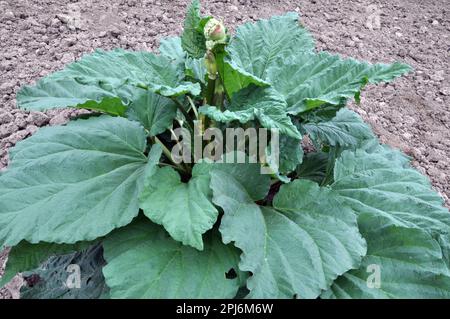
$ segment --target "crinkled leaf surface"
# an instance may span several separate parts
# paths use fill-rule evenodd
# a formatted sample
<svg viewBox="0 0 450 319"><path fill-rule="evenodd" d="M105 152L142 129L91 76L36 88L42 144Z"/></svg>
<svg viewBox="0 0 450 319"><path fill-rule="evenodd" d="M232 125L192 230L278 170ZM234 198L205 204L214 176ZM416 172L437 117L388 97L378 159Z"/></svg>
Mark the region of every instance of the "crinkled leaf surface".
<svg viewBox="0 0 450 319"><path fill-rule="evenodd" d="M17 102L20 108L31 110L43 110L61 107L71 106L72 107L89 109L104 112L109 114L123 116L126 110L126 103L116 94L99 86L93 85L86 85L79 83L76 79L68 78L67 79L51 80L41 80L34 86L25 86L17 93Z"/></svg>
<svg viewBox="0 0 450 319"><path fill-rule="evenodd" d="M232 242L242 250L240 269L244 271L251 271L253 275L249 278L247 286L250 291L249 298L314 298L330 286L333 280L350 269L358 267L361 258L365 253L365 243L358 231L355 215L338 201L329 189L319 188L317 184L307 181L298 181L282 186L274 201L274 208L262 207L253 202L261 198L253 197L245 186L232 176L222 171L212 170L211 175L211 188L213 192L213 201L225 210L220 229L224 243ZM255 171L255 175L260 173Z"/></svg>
<svg viewBox="0 0 450 319"><path fill-rule="evenodd" d="M186 183L182 182L179 173L170 167L154 168L145 175L143 191L140 195L140 206L146 216L156 223L163 225L173 239L200 250L204 249L202 235L212 227L218 218L218 211L211 201L211 191L209 187L210 179L210 170L214 169L227 171L229 174L240 175L238 179L250 186L261 180L267 181L268 176L262 176L255 179L239 170L239 164L215 163L197 163L193 169L191 179ZM257 187L253 187L254 194L266 193L267 189L262 190ZM247 164L253 165L259 169L259 164Z"/></svg>
<svg viewBox="0 0 450 319"><path fill-rule="evenodd" d="M255 23L247 23L237 28L235 36L231 40L226 49L228 55L225 59L224 69L221 73L225 87L230 95L245 87L251 83L258 85L266 85L270 84L266 81L268 68L278 63L278 58L286 58L297 52L311 52L314 48L313 40L307 31L299 25L297 14L292 12L281 16L275 16L267 20L261 20Z"/></svg>
<svg viewBox="0 0 450 319"><path fill-rule="evenodd" d="M80 83L87 84L93 84L110 89L117 89L126 84L142 87L145 87L152 91L165 96L176 96L188 93L195 95L199 94L200 86L188 82L184 82L184 69L172 63L170 59L162 55L156 55L150 52L140 51L133 52L120 49L116 49L112 51L98 50L91 54L85 56L80 60L69 65L64 69L51 75L51 79L60 78L76 78Z"/></svg>
<svg viewBox="0 0 450 319"><path fill-rule="evenodd" d="M96 118L74 121L65 126L43 128L33 136L17 144L11 153L11 163L7 171L0 176L0 243L13 247L23 239L35 244L40 241L63 243L74 243L81 240L91 240L106 234L115 228L128 224L138 213L139 208L137 197L139 193L141 177L147 159L143 153L146 146L145 131L139 124L119 117L100 116Z"/></svg>
<svg viewBox="0 0 450 319"><path fill-rule="evenodd" d="M20 107L33 110L60 107L90 107L109 112L110 107L116 114L122 100L122 105L129 105L129 97L126 93L126 88L130 86L135 87L141 87L165 96L177 96L188 93L195 95L200 94L200 85L184 81L184 66L173 64L172 60L162 55L158 55L148 52L134 52L118 49L111 51L98 50L91 54L83 56L79 61L69 64L66 68L43 79L34 87L25 87L18 93L17 100Z"/></svg>
<svg viewBox="0 0 450 319"><path fill-rule="evenodd" d="M234 180L245 189L248 195L255 200L261 200L266 196L270 188L270 175L265 174L261 174L261 163L250 163L248 158L245 154L237 152L225 154L222 159L224 163L216 163L208 169L211 171L218 171L222 172ZM238 155L244 155L241 157Z"/></svg>
<svg viewBox="0 0 450 319"><path fill-rule="evenodd" d="M161 53L170 58L176 63L181 65L185 69L185 73L191 80L198 81L203 84L206 82L206 78L207 72L205 64L204 54L198 58L194 58L190 56L186 56L186 52L183 51L182 42L180 37L171 37L161 41L160 49Z"/></svg>
<svg viewBox="0 0 450 319"><path fill-rule="evenodd" d="M268 81L284 96L288 104L289 113L296 114L327 104L337 105L349 98L359 95L361 89L367 83L387 82L412 70L408 65L399 63L387 64L377 64L373 65L365 62L360 62L353 59L343 59L336 55L323 52L318 54L312 53L303 53L276 60L279 62L272 64L267 72Z"/></svg>
<svg viewBox="0 0 450 319"><path fill-rule="evenodd" d="M442 207L442 199L432 190L428 179L409 167L407 158L398 152L383 146L367 144L363 147L367 150L347 151L343 152L335 165L333 190L346 205L359 215L360 228L368 243L368 253L359 269L351 271L339 278L322 297L345 298L448 298L450 293L450 281L448 265L446 265L448 251L450 216L448 210ZM367 279L373 284L373 268L378 266L380 283L378 287L368 286Z"/></svg>
<svg viewBox="0 0 450 319"><path fill-rule="evenodd" d="M332 146L351 147L356 147L365 140L371 139L375 138L369 126L365 123L358 114L346 108L343 108L337 112L335 117L327 121L310 122L303 125L302 127L314 142L318 144L324 144Z"/></svg>
<svg viewBox="0 0 450 319"><path fill-rule="evenodd" d="M87 245L83 242L75 244L62 244L46 243L42 242L37 244L31 244L25 241L23 241L12 248L8 256L5 272L0 279L0 287L1 287L8 283L17 273L36 268L42 263L52 256L70 253L81 249Z"/></svg>
<svg viewBox="0 0 450 319"><path fill-rule="evenodd" d="M185 69L185 75L195 81L199 81L201 83L206 83L206 78L207 72L203 55L199 58L193 58L189 56L186 56L186 53L183 49L181 39L180 37L171 37L161 40L161 44L159 50L165 56L169 58L175 63L182 66L181 67Z"/></svg>
<svg viewBox="0 0 450 319"><path fill-rule="evenodd" d="M281 95L270 87L265 88L257 87L252 85L240 91L234 95L232 100L225 111L220 111L217 107L209 106L200 107L199 112L208 116L216 121L221 122L228 123L232 121L238 121L243 124L255 119L259 121L263 127L270 129L279 129L280 133L285 134L297 139L302 139L298 130L292 122L290 118L286 113L286 103Z"/></svg>
<svg viewBox="0 0 450 319"><path fill-rule="evenodd" d="M231 245L226 246L222 243L218 235L210 233L205 236L204 251L199 251L175 241L160 227L142 218L108 236L104 244L104 255L108 264L103 270L107 284L111 289L111 298L231 298L235 296L239 288L238 279L226 279L226 273L231 269L236 269L240 253Z"/></svg>
<svg viewBox="0 0 450 319"><path fill-rule="evenodd" d="M176 65L180 65L183 66L185 62L186 56L186 52L184 52L182 46L181 42L181 38L177 36L173 37L168 37L161 40L160 43L159 50L161 54L162 55L168 58L173 61Z"/></svg>
<svg viewBox="0 0 450 319"><path fill-rule="evenodd" d="M208 164L198 164L194 166L191 180L187 183L183 183L180 176L177 171L170 167L159 168L152 174L147 175L144 182L144 187L140 197L140 206L146 216L156 223L163 225L172 237L176 240L201 250L203 249L203 244L202 235L212 227L216 221L218 215L218 211L210 201L209 178Z"/></svg>
<svg viewBox="0 0 450 319"><path fill-rule="evenodd" d="M197 59L191 58L187 58L185 64L186 71L186 75L194 80L198 81L201 83L205 84L206 82L207 70L205 64L205 59L203 58Z"/></svg>
<svg viewBox="0 0 450 319"><path fill-rule="evenodd" d="M312 153L307 153L303 158L301 165L296 168L297 176L301 179L307 179L318 183L319 184L324 180L327 174L327 170L329 157L327 153L323 152L316 152Z"/></svg>
<svg viewBox="0 0 450 319"><path fill-rule="evenodd" d="M139 90L139 93L135 95L127 113L128 118L139 121L149 132L150 137L160 134L170 127L171 127L178 111L175 103L173 100L146 90Z"/></svg>
<svg viewBox="0 0 450 319"><path fill-rule="evenodd" d="M362 214L358 220L360 229L367 242L368 250L359 269L350 271L337 279L331 288L320 297L325 298L420 298L450 298L450 278L442 256L442 252L437 242L426 232L420 229L396 226L386 222L385 218L366 214ZM380 281L375 286L377 279ZM378 276L374 275L376 270Z"/></svg>
<svg viewBox="0 0 450 319"><path fill-rule="evenodd" d="M282 174L287 174L295 170L297 166L301 164L303 160L303 149L301 145L301 140L290 137L285 135L281 135L279 141L279 172Z"/></svg>
<svg viewBox="0 0 450 319"><path fill-rule="evenodd" d="M32 282L35 277L39 279L31 286L23 286L21 289L21 299L101 299L108 298L109 294L109 289L106 285L102 272L102 268L105 264L103 257L103 250L101 244L95 244L88 248L81 251L60 256L54 256L50 258L38 268L23 274L24 277L30 277ZM66 283L71 281L70 276L75 274L73 266L78 264L80 272L80 288L69 288Z"/></svg>
<svg viewBox="0 0 450 319"><path fill-rule="evenodd" d="M336 162L334 172L334 183L331 187L356 214L367 213L377 216L382 216L390 220L392 224L404 227L424 229L437 234L450 234L450 214L442 205L442 198L432 190L428 179L417 171L405 166L404 158L397 157L396 152L381 149L376 153L368 153L362 150L352 151L345 151Z"/></svg>
<svg viewBox="0 0 450 319"><path fill-rule="evenodd" d="M187 11L186 16L184 23L184 30L181 38L182 44L182 48L187 52L190 57L195 58L202 58L206 51L206 40L202 32L199 31L198 28L202 19L200 13L200 0L193 0L189 7Z"/></svg>
<svg viewBox="0 0 450 319"><path fill-rule="evenodd" d="M276 146L277 155L272 150L275 146L273 143L273 136L265 151L265 158L264 160L267 165L267 168L271 170L276 178L285 183L289 182L291 179L287 175L295 170L298 165L302 163L304 154L300 139L295 139L286 135L282 135L278 137L278 146Z"/></svg>

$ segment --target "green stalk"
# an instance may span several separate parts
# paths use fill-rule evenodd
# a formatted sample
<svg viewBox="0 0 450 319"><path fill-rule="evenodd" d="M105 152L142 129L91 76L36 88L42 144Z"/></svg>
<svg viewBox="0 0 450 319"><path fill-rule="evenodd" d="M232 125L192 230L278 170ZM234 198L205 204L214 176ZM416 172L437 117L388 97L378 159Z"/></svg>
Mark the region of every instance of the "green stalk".
<svg viewBox="0 0 450 319"><path fill-rule="evenodd" d="M182 143L180 141L173 130L174 129L169 129L170 132L172 137L172 140L176 140L174 141L178 144ZM182 166L188 171L190 171L190 169L186 163L183 163ZM193 134L193 132L190 133Z"/></svg>
<svg viewBox="0 0 450 319"><path fill-rule="evenodd" d="M223 111L224 97L224 88L221 81L220 77L218 77L215 81L215 87L213 101L214 105L218 107L221 111Z"/></svg>
<svg viewBox="0 0 450 319"><path fill-rule="evenodd" d="M194 103L192 99L188 96L186 96L194 113L196 119L200 118L199 117L198 111L197 108Z"/></svg>
<svg viewBox="0 0 450 319"><path fill-rule="evenodd" d="M214 103L214 94L216 85L216 81L218 73L217 64L215 56L212 50L208 50L206 54L205 55L205 64L208 76L208 80L205 95L206 103L213 107Z"/></svg>
<svg viewBox="0 0 450 319"><path fill-rule="evenodd" d="M155 136L153 138L155 142L156 143L160 145L164 154L172 163L177 169L187 174L189 174L189 172L186 168L181 165L176 163L173 159L172 155L170 151L164 144L164 143Z"/></svg>
<svg viewBox="0 0 450 319"><path fill-rule="evenodd" d="M215 102L216 94L216 87L218 79L218 68L215 55L212 50L208 50L205 56L205 64L207 71L208 76L208 80L205 95L205 104L212 106L216 106ZM206 129L210 127L214 127L215 125L214 121L210 121L207 117L204 117L204 128Z"/></svg>
<svg viewBox="0 0 450 319"><path fill-rule="evenodd" d="M206 104L213 106L214 96L215 87L216 79L211 79L208 75L208 81L206 89L205 97L206 99Z"/></svg>
<svg viewBox="0 0 450 319"><path fill-rule="evenodd" d="M204 105L207 105L212 106L213 104L214 89L215 83L214 85L215 80L212 80L208 78L208 83L205 94ZM200 114L200 120L202 124L202 128L203 128L202 132L203 134L204 130L210 126L210 122L208 117L203 114Z"/></svg>

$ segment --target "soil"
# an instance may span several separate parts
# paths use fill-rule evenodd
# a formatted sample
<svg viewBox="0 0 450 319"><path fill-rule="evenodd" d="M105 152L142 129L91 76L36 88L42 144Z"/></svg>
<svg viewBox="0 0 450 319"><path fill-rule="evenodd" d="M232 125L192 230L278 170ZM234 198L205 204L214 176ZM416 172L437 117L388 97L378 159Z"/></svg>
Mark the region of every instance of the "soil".
<svg viewBox="0 0 450 319"><path fill-rule="evenodd" d="M360 105L351 105L373 128L382 141L400 149L411 156L415 167L430 177L433 185L446 201L446 207L450 206L450 2L446 0L308 0L301 1L285 0L229 0L202 0L203 12L222 18L231 29L244 22L265 18L288 11L300 12L302 23L313 33L319 49L374 62L404 61L414 67L414 72L390 84L366 88L362 96ZM62 110L43 112L26 112L15 108L15 94L21 85L32 82L47 74L60 69L66 64L97 48L109 49L117 47L135 50L156 50L161 37L180 34L185 10L188 0L51 0L0 0L0 170L8 165L8 149L43 125L57 125L66 122L75 112L71 110ZM17 294L17 286L6 290L0 290L0 298ZM6 257L6 253L0 253L0 271Z"/></svg>

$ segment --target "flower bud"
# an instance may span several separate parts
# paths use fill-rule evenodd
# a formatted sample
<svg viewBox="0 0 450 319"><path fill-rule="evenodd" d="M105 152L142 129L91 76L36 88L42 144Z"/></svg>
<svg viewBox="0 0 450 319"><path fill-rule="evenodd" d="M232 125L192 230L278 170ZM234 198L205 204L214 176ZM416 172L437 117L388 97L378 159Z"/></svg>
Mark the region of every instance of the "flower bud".
<svg viewBox="0 0 450 319"><path fill-rule="evenodd" d="M216 41L225 41L226 39L226 29L222 22L221 22L214 18L211 18L206 24L204 28L204 33L205 37L207 40Z"/></svg>

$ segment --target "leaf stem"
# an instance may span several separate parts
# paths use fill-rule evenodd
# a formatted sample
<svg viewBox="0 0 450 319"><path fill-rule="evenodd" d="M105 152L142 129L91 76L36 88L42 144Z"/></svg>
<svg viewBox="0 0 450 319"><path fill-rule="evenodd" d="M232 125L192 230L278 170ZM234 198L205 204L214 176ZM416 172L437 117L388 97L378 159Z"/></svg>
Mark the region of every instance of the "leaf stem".
<svg viewBox="0 0 450 319"><path fill-rule="evenodd" d="M181 165L176 163L173 159L172 155L170 151L164 144L164 143L155 136L153 138L156 144L157 142L161 147L164 154L173 164L179 170L187 174L189 174L188 170L184 167Z"/></svg>
<svg viewBox="0 0 450 319"><path fill-rule="evenodd" d="M215 81L215 87L214 91L213 104L219 108L219 110L223 111L224 95L224 88L221 81L220 77L218 77Z"/></svg>
<svg viewBox="0 0 450 319"><path fill-rule="evenodd" d="M195 115L196 119L198 119L199 115L198 116L198 111L192 99L188 96L186 96L188 100Z"/></svg>
<svg viewBox="0 0 450 319"><path fill-rule="evenodd" d="M187 171L179 166L175 166L175 165L169 163L159 162L159 165L162 166L170 167L178 171L183 174L190 174L188 173L187 172Z"/></svg>
<svg viewBox="0 0 450 319"><path fill-rule="evenodd" d="M214 94L215 86L216 79L211 79L209 76L205 95L206 103L207 104L211 106L213 105Z"/></svg>

